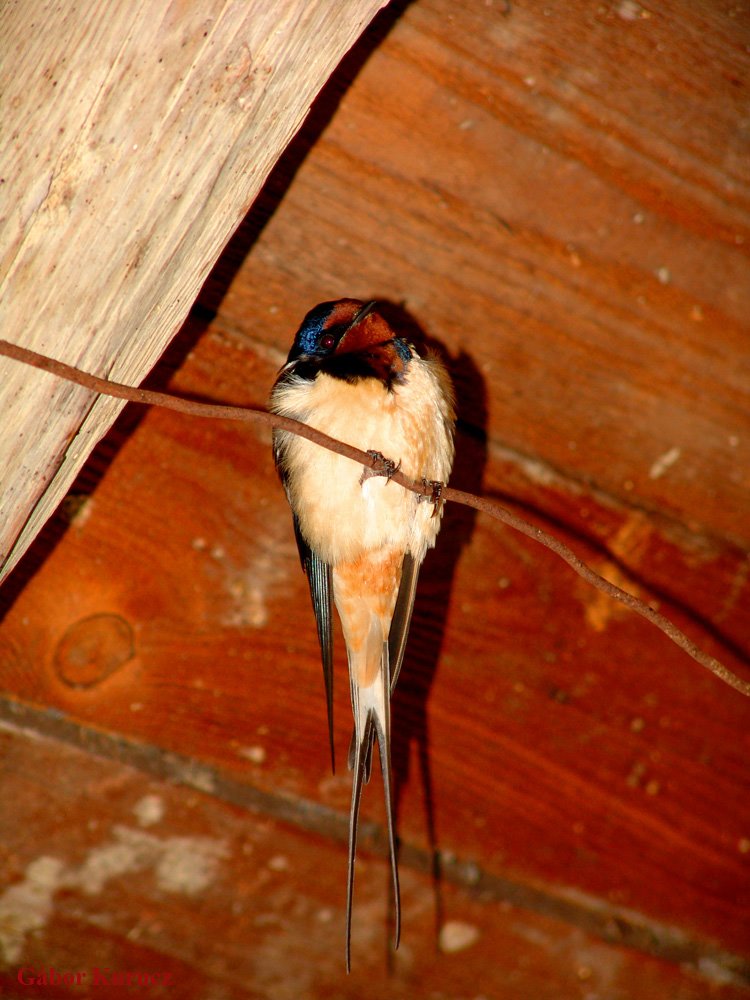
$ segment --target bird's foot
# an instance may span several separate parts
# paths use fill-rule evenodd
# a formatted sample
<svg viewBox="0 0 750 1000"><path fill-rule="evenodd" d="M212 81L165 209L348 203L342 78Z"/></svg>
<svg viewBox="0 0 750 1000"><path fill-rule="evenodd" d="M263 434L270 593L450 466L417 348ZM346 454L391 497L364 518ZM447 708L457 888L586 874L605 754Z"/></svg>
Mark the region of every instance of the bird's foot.
<svg viewBox="0 0 750 1000"><path fill-rule="evenodd" d="M442 511L444 503L442 496L445 486L444 482L428 480L423 478L422 481L424 492L418 495L418 502L427 501L433 503L433 510L432 517L439 515Z"/></svg>
<svg viewBox="0 0 750 1000"><path fill-rule="evenodd" d="M364 467L360 480L360 485L370 478L377 476L384 476L388 482L400 468L401 462L396 463L386 457L378 451L374 450L368 450L367 453L375 463L374 467Z"/></svg>

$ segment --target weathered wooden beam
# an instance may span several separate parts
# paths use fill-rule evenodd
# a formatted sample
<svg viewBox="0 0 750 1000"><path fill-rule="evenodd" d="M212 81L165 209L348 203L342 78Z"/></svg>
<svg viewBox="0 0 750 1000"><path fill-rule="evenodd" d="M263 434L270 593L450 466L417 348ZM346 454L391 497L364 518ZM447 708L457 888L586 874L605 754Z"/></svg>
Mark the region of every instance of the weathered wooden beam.
<svg viewBox="0 0 750 1000"><path fill-rule="evenodd" d="M2 208L0 227L0 324L5 338L123 382L139 383L183 322L208 272L338 61L385 1L348 0L332 9L327 0L210 0L194 5L164 0L92 0L72 7L29 0L0 12L0 30L6 54L0 74L3 103L3 139L0 157ZM0 580L9 572L56 506L99 438L107 431L123 405L0 358Z"/></svg>

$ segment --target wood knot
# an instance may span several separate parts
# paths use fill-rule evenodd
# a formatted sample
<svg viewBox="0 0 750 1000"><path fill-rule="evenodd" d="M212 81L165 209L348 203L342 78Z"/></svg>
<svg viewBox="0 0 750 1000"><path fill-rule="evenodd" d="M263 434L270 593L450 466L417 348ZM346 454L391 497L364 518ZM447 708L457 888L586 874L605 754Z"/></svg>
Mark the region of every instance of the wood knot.
<svg viewBox="0 0 750 1000"><path fill-rule="evenodd" d="M132 627L118 614L100 613L79 620L68 628L55 649L53 662L55 671L61 680L70 687L87 689L95 686L122 667L135 656L135 641Z"/></svg>

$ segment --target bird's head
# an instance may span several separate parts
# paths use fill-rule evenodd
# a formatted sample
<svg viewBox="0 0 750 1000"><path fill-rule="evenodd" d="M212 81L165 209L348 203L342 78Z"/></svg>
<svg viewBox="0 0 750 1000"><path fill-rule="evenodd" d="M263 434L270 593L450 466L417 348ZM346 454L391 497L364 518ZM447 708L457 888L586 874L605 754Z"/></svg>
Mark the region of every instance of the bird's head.
<svg viewBox="0 0 750 1000"><path fill-rule="evenodd" d="M374 301L366 303L353 299L343 299L317 305L306 315L297 333L285 367L301 378L313 378L320 372L351 382L366 378L377 378L389 389L403 378L412 354L409 344L397 335L378 309L378 303Z"/></svg>

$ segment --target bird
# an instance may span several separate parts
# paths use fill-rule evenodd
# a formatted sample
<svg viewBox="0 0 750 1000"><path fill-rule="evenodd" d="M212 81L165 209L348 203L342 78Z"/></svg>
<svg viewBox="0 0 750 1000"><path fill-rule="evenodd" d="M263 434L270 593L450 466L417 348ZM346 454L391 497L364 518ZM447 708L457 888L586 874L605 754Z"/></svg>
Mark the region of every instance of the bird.
<svg viewBox="0 0 750 1000"><path fill-rule="evenodd" d="M346 647L354 725L347 764L353 773L349 828L345 948L347 973L351 965L351 930L357 833L363 785L369 781L375 740L383 779L390 868L393 882L396 949L400 940L401 916L392 798L390 699L400 672L412 615L419 570L427 550L435 545L442 514L440 486L448 481L453 461L455 416L453 387L445 366L434 351L421 355L407 339L394 330L379 302L345 298L318 304L305 315L270 394L269 411L301 421L381 459L382 475L277 427L273 433L274 460L290 506L301 563L307 577L316 620L325 683L331 763L335 771L333 724L333 603L337 610ZM389 481L396 467L411 479L433 484L432 502Z"/></svg>

